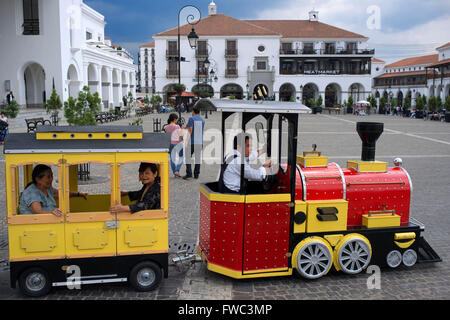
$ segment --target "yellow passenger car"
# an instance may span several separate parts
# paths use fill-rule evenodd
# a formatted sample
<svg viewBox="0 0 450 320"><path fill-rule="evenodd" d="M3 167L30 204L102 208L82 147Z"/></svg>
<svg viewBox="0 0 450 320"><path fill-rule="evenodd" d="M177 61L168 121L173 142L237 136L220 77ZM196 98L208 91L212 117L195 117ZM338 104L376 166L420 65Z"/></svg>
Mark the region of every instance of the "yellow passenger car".
<svg viewBox="0 0 450 320"><path fill-rule="evenodd" d="M168 153L171 135L160 133L144 133L141 126L103 127L40 127L35 134L9 134L4 144L10 272L11 287L16 288L17 282L22 292L30 296L43 296L54 286L68 286L72 288L85 284L121 282L128 282L138 291L147 291L156 288L163 277L168 277L168 235L169 201ZM122 185L126 179L124 169L141 163L152 163L157 166L160 179L160 209L139 211L135 213L111 213L110 208L116 204L130 205L129 197L121 196ZM52 168L54 179L54 187L57 191L56 204L62 213L59 217L52 214L21 214L19 206L20 195L31 180L32 168L39 164L44 164ZM79 171L87 166L98 167L106 186L103 190L88 193L86 199L69 196L80 191ZM137 171L134 179L138 181Z"/></svg>

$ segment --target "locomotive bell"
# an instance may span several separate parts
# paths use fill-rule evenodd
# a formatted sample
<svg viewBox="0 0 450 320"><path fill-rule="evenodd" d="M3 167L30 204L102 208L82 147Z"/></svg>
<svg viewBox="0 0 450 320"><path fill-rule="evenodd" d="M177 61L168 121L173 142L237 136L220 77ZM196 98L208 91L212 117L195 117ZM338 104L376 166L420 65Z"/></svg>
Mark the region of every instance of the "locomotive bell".
<svg viewBox="0 0 450 320"><path fill-rule="evenodd" d="M376 142L381 135L384 129L384 123L366 122L357 122L357 131L362 141L362 156L361 161L375 161Z"/></svg>

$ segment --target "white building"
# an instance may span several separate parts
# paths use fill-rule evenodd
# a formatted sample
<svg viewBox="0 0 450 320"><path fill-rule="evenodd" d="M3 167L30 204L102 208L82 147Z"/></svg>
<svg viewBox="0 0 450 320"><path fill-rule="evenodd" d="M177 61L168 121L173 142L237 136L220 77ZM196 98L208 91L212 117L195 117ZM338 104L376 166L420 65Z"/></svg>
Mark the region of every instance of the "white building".
<svg viewBox="0 0 450 320"><path fill-rule="evenodd" d="M130 54L123 49L113 46L104 34L106 22L104 16L94 10L79 0L2 0L0 4L0 40L3 44L0 65L0 93L4 98L11 89L21 107L39 107L50 96L53 85L64 102L71 96L76 97L83 86L88 85L92 92L98 92L104 104L103 109L121 105L122 97L130 92L134 95L136 83L135 76L137 69Z"/></svg>
<svg viewBox="0 0 450 320"><path fill-rule="evenodd" d="M151 42L140 46L138 61L139 70L138 75L138 90L140 93L153 94L155 93L155 42Z"/></svg>
<svg viewBox="0 0 450 320"><path fill-rule="evenodd" d="M400 106L402 106L406 97L410 95L412 108L416 105L416 99L420 96L424 95L427 97L433 96L440 97L443 102L450 94L450 42L436 49L436 54L407 58L387 65L383 65L383 74L375 75L373 85L373 94L378 98L384 97L388 100L395 98Z"/></svg>
<svg viewBox="0 0 450 320"><path fill-rule="evenodd" d="M374 50L368 49L366 37L319 22L319 13L311 10L309 20L239 20L217 12L217 6L212 2L208 8L209 15L193 26L186 24L180 27L181 41L180 47L181 55L187 62L181 62L181 81L190 92L198 88L213 93L215 97L233 96L240 98L265 96L273 97L277 100L292 101L297 100L306 103L311 98L317 99L322 95L323 105L330 106L341 103L352 95L355 101L367 98L371 92L372 82L371 73ZM152 36L155 41L156 92L166 97L174 92L172 85L178 82L177 42L178 28L174 28ZM188 43L187 36L193 27L199 38L196 50L192 50ZM209 70L204 67L206 57L211 64Z"/></svg>

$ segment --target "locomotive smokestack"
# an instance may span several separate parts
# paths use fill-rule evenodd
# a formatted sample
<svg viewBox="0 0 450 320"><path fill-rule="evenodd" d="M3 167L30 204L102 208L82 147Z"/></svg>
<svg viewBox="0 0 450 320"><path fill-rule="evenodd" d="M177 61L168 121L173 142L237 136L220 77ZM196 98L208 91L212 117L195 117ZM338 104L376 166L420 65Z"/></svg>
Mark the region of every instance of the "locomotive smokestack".
<svg viewBox="0 0 450 320"><path fill-rule="evenodd" d="M362 156L361 161L375 161L376 146L376 142L382 133L384 129L384 123L364 122L358 122L357 125L357 131L362 141Z"/></svg>

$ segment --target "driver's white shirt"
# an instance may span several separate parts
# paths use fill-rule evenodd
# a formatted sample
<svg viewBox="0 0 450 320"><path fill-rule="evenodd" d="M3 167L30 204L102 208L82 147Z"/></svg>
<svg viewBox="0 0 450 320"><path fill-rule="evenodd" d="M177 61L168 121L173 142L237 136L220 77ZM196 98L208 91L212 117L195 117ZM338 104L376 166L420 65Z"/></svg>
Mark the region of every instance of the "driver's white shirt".
<svg viewBox="0 0 450 320"><path fill-rule="evenodd" d="M225 161L230 160L230 158L237 154L237 157L229 163L229 164L223 175L223 181L226 187L231 190L238 192L240 191L241 173L241 154L236 150L234 150L226 156ZM244 178L248 180L259 181L263 181L266 177L266 171L264 167L261 167L257 169L253 169L249 164L249 161L254 161L258 156L258 151L253 151L248 158L244 158Z"/></svg>

